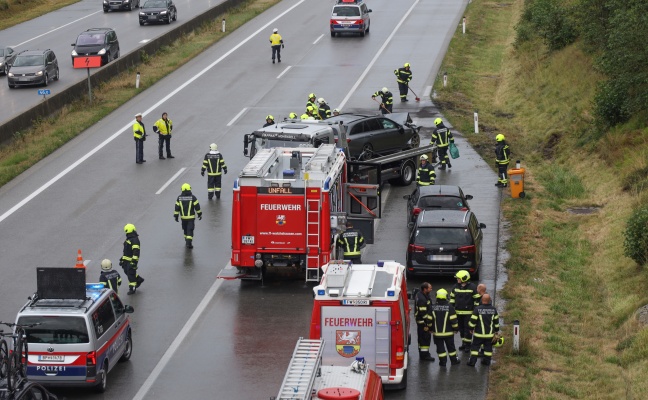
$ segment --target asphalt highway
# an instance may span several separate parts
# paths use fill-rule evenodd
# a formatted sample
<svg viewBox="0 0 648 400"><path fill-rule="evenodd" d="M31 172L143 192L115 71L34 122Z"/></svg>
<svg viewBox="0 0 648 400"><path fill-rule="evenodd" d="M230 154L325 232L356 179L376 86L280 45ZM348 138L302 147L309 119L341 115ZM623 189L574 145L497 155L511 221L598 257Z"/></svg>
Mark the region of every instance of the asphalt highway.
<svg viewBox="0 0 648 400"><path fill-rule="evenodd" d="M218 271L227 266L230 255L231 189L234 180L247 161L242 154L242 135L262 125L268 113L280 119L292 112L303 113L308 93L313 93L346 112L377 112L371 94L386 85L398 96L393 70L409 61L414 74L412 86L423 102L395 103L394 111L410 111L418 123L429 128L437 115L431 103L425 100L467 1L439 0L372 0L371 33L364 37L330 37L327 26L332 1L286 0L264 13L134 99L0 190L1 318L11 320L35 288L35 266L73 266L78 248L88 261L88 281L98 280L100 259L111 258L115 265L121 255L124 224L135 223L143 245L139 272L146 280L135 296L126 296L122 285L122 300L134 306L133 322L134 356L109 374L108 391L101 396L88 390L55 390L66 398L141 399L207 398L230 399L267 399L277 393L297 337L307 336L312 304L312 287L301 280L269 279L262 288L258 283L215 280ZM492 288L495 271L495 250L497 245L498 193L494 187L495 175L461 138L456 139L462 155L451 171L439 172L438 183L459 185L476 198L470 202L481 222L486 223L483 280ZM408 390L388 393L388 399L418 399L430 395L457 398L484 398L487 369L461 366L441 370L435 363L419 366L414 332ZM390 258L404 263L407 238L403 195L414 189L386 187L384 215L377 228L378 245L372 247L366 261ZM135 165L131 126L135 112L143 112L147 131L165 110L174 122L172 149L175 159L157 160L157 140L153 135L145 144L145 165ZM185 249L180 225L172 221L174 203L183 182L190 183L204 210L204 220L196 222L194 250ZM218 144L230 171L224 176L222 199L207 201L206 180L199 175L202 159L212 141ZM268 37L276 26L286 42L281 64L271 64ZM434 288L451 286L452 280L433 280ZM430 140L427 128L422 142ZM411 280L412 288L423 281ZM180 19L184 15L178 2Z"/></svg>

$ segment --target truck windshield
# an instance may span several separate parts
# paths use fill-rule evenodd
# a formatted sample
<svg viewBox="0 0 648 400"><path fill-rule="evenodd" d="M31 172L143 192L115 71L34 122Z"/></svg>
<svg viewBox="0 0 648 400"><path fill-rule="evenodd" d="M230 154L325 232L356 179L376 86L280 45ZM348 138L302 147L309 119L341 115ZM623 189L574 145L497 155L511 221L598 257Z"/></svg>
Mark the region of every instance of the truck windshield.
<svg viewBox="0 0 648 400"><path fill-rule="evenodd" d="M84 317L56 316L24 316L19 319L18 324L22 324L26 325L37 324L39 325L25 329L28 343L43 343L58 344L81 343L89 343L89 338L86 323Z"/></svg>

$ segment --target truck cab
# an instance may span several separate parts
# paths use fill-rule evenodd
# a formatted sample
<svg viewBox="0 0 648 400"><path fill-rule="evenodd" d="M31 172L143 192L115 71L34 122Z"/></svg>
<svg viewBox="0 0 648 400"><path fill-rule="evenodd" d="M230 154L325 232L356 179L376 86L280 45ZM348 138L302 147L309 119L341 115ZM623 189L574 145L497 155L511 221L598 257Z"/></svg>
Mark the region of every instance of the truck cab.
<svg viewBox="0 0 648 400"><path fill-rule="evenodd" d="M364 358L369 366L381 377L384 386L399 389L406 388L407 382L410 311L406 285L405 266L393 261L380 261L375 264L353 264L347 260L342 261L332 261L322 267L323 275L320 284L314 287L314 303L310 331L310 339L321 339L331 344L323 351L322 365L334 365L343 366L358 358Z"/></svg>
<svg viewBox="0 0 648 400"><path fill-rule="evenodd" d="M262 149L282 147L306 147L317 148L323 144L335 144L334 130L326 124L322 123L304 123L300 121L291 120L282 122L262 128L244 136L244 148L243 153L251 159Z"/></svg>

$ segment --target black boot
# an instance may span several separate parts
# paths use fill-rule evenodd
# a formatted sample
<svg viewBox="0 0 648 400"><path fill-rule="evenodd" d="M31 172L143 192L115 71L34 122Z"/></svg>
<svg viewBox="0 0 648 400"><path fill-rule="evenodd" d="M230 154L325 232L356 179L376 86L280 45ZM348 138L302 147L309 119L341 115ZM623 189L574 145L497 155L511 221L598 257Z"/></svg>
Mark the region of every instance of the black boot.
<svg viewBox="0 0 648 400"><path fill-rule="evenodd" d="M192 249L193 248L192 241L191 239L186 239L186 247L190 249Z"/></svg>
<svg viewBox="0 0 648 400"><path fill-rule="evenodd" d="M209 192L211 193L208 193L208 200L212 200L213 196L213 192Z"/></svg>
<svg viewBox="0 0 648 400"><path fill-rule="evenodd" d="M476 363L477 359L476 357L471 356L467 365L471 367L474 367Z"/></svg>
<svg viewBox="0 0 648 400"><path fill-rule="evenodd" d="M220 191L216 191L215 193L216 197L216 199L220 199Z"/></svg>
<svg viewBox="0 0 648 400"><path fill-rule="evenodd" d="M129 286L129 291L128 289L127 295L131 295L136 293L136 288L133 286Z"/></svg>
<svg viewBox="0 0 648 400"><path fill-rule="evenodd" d="M491 364L491 360L490 357L485 357L481 362L482 365L487 365L487 366Z"/></svg>
<svg viewBox="0 0 648 400"><path fill-rule="evenodd" d="M435 361L435 357L434 359L429 352L419 352L420 360L425 361Z"/></svg>
<svg viewBox="0 0 648 400"><path fill-rule="evenodd" d="M135 287L138 288L139 288L144 281L144 280L145 279L140 276L137 277L137 282Z"/></svg>
<svg viewBox="0 0 648 400"><path fill-rule="evenodd" d="M460 364L461 361L455 356L453 357L451 357L451 365L456 365Z"/></svg>
<svg viewBox="0 0 648 400"><path fill-rule="evenodd" d="M440 357L439 360L439 366L444 367L447 365L447 358L449 357L445 356L447 357Z"/></svg>

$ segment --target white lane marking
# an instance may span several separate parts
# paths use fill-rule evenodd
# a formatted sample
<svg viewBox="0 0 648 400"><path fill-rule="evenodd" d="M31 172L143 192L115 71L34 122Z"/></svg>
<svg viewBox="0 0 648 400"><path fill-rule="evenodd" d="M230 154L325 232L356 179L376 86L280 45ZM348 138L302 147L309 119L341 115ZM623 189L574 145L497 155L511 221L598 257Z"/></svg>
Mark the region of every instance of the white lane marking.
<svg viewBox="0 0 648 400"><path fill-rule="evenodd" d="M426 87L423 93L423 98L429 98L432 90L432 86L426 86Z"/></svg>
<svg viewBox="0 0 648 400"><path fill-rule="evenodd" d="M292 66L288 66L284 71L277 76L277 79L279 79L292 68Z"/></svg>
<svg viewBox="0 0 648 400"><path fill-rule="evenodd" d="M374 57L368 65L354 85L347 94L343 100L337 108L342 109L351 96L357 89L360 84L364 79L378 58L390 42L397 31L404 22L405 20L413 10L415 6L419 3L419 0L416 0L401 19L397 25L385 41Z"/></svg>
<svg viewBox="0 0 648 400"><path fill-rule="evenodd" d="M141 40L139 43L143 44L148 42L152 39L143 39L145 40Z"/></svg>
<svg viewBox="0 0 648 400"><path fill-rule="evenodd" d="M317 44L317 42L325 35L323 34L319 36L313 43L313 45Z"/></svg>
<svg viewBox="0 0 648 400"><path fill-rule="evenodd" d="M183 167L166 182L155 194L158 195L164 191L179 175L183 173L186 169L187 168Z"/></svg>
<svg viewBox="0 0 648 400"><path fill-rule="evenodd" d="M229 126L230 126L234 124L238 118L239 118L245 113L248 108L246 107L245 107L226 125Z"/></svg>
<svg viewBox="0 0 648 400"><path fill-rule="evenodd" d="M101 12L104 12L101 10L96 12L95 12L68 23L64 25L58 27L42 34L27 40L19 44L15 45L15 47L17 47L44 36L70 25Z"/></svg>
<svg viewBox="0 0 648 400"><path fill-rule="evenodd" d="M132 123L129 123L101 143L58 174L32 193L26 197L17 204L0 216L0 223L56 182L62 178L79 165L107 145L121 134L131 127ZM144 112L143 117L155 110L161 105L206 73L215 66L269 26L307 0L300 0L295 4L264 25L201 71L164 97Z"/></svg>
<svg viewBox="0 0 648 400"><path fill-rule="evenodd" d="M191 316L172 343L158 362L149 376L134 397L133 400L142 400L171 359L180 346L185 340L189 332L193 331L193 327L199 318L213 298L222 284L224 280L220 279L215 279L215 281Z"/></svg>

